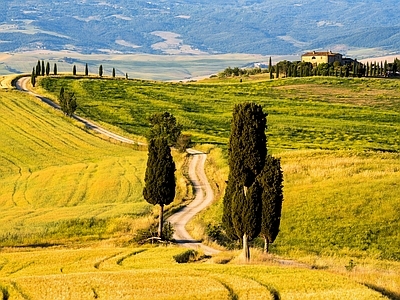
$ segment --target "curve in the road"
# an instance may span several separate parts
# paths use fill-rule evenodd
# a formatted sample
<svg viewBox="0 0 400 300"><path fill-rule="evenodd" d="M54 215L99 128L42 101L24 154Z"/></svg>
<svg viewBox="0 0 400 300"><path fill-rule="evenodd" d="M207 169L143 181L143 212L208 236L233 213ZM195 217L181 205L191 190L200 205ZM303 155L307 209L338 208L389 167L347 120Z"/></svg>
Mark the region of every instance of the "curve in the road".
<svg viewBox="0 0 400 300"><path fill-rule="evenodd" d="M199 151L192 149L187 149L187 151L191 156L191 161L189 165L189 177L195 190L195 199L189 204L176 213L169 217L167 221L173 225L174 229L174 235L173 237L177 243L185 247L195 249L202 249L205 254L209 255L218 253L220 251L207 246L192 238L185 228L188 222L197 214L211 204L214 199L213 191L205 174L204 167L207 155ZM135 142L129 139L111 132L105 129L100 127L92 122L73 114L73 118L83 123L90 129L107 137L124 143L144 145L143 143ZM15 82L15 86L18 90L29 93L54 108L60 110L60 106L50 99L35 93L27 87L31 77L22 77Z"/></svg>
<svg viewBox="0 0 400 300"><path fill-rule="evenodd" d="M146 145L140 142L136 142L132 140L114 133L103 128L88 120L73 114L72 118L84 124L88 128L92 130L97 133L101 134L107 137L115 140L121 142L131 144ZM30 79L29 77L22 77L16 81L15 86L18 90L29 93L55 109L60 110L60 106L52 101L51 99L45 97L35 93L28 88L28 83Z"/></svg>
<svg viewBox="0 0 400 300"><path fill-rule="evenodd" d="M192 238L185 228L188 222L197 214L211 204L214 199L214 194L205 174L204 170L204 166L207 156L206 154L189 148L187 152L191 154L191 161L189 165L189 177L195 190L195 198L191 203L184 207L179 211L168 218L167 221L171 223L175 230L173 238L176 242L185 247L195 249L202 249L205 254L210 255L220 252L219 250L207 246Z"/></svg>

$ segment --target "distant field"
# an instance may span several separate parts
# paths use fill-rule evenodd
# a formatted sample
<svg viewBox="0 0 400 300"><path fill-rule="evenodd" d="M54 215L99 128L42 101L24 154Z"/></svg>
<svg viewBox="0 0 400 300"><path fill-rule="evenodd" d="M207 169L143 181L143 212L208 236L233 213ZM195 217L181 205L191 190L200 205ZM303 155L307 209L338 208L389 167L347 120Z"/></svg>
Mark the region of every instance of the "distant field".
<svg viewBox="0 0 400 300"><path fill-rule="evenodd" d="M55 62L59 72L67 72L72 74L73 65L76 65L78 74L84 74L85 64L88 64L90 74L98 75L99 66L103 65L104 71L104 75L111 76L112 72L112 68L115 68L117 77L124 77L128 73L129 78L135 78L153 80L186 80L192 78L203 77L207 77L227 67L244 66L250 63L261 61L267 61L267 58L260 55L242 54L202 55L175 55L171 56L165 55L135 54L81 54L77 52L69 51L52 51L40 50L28 52L5 54L0 54L0 75L14 74L19 73L32 73L32 68L36 66L38 60L43 60L50 63L52 73ZM274 56L274 60L279 61L279 60L295 58L294 56Z"/></svg>
<svg viewBox="0 0 400 300"><path fill-rule="evenodd" d="M250 101L260 103L268 114L268 123L269 147L276 150L283 149L318 149L337 150L341 149L372 150L395 152L400 151L400 103L399 99L400 81L379 79L351 79L319 77L315 78L295 78L282 80L239 83L239 78L236 82L215 80L190 84L141 81L76 79L42 78L40 86L52 93L55 100L62 85L77 94L79 114L95 120L100 120L121 128L127 132L143 135L148 127L147 118L154 112L171 111L183 125L186 132L192 135L194 141L205 143L218 143L226 145L229 135L229 127L232 109L235 103Z"/></svg>
<svg viewBox="0 0 400 300"><path fill-rule="evenodd" d="M269 299L315 299L351 299L358 300L383 299L380 294L350 279L324 271L320 271L303 268L277 266L269 262L256 265L241 265L234 262L224 265L213 263L177 264L172 256L184 252L183 248L172 247L154 248L98 248L67 250L59 249L28 251L10 253L4 252L0 253L0 293L6 294L12 299L91 299L95 298L106 299ZM212 261L217 262L229 256L225 255Z"/></svg>

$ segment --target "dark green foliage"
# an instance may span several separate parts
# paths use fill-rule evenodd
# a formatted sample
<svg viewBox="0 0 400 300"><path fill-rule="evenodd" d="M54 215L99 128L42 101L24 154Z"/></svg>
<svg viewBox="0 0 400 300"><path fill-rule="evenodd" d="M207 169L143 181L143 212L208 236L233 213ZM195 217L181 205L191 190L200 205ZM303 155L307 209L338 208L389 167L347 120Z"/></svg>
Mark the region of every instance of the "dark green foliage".
<svg viewBox="0 0 400 300"><path fill-rule="evenodd" d="M57 75L57 64L55 63L54 65L53 74L56 75Z"/></svg>
<svg viewBox="0 0 400 300"><path fill-rule="evenodd" d="M77 72L75 64L73 67L73 75L76 76Z"/></svg>
<svg viewBox="0 0 400 300"><path fill-rule="evenodd" d="M175 164L171 155L171 151L165 138L157 138L149 140L148 151L148 156L147 167L145 175L145 186L143 192L145 200L151 204L168 205L173 201L175 194Z"/></svg>
<svg viewBox="0 0 400 300"><path fill-rule="evenodd" d="M43 60L41 63L41 75L44 76L45 74L45 64Z"/></svg>
<svg viewBox="0 0 400 300"><path fill-rule="evenodd" d="M264 169L257 178L257 180L260 184L262 188L262 213L261 234L266 242L265 249L268 253L268 245L274 242L279 232L281 214L283 198L283 173L281 169L280 160L269 155L266 158Z"/></svg>
<svg viewBox="0 0 400 300"><path fill-rule="evenodd" d="M64 88L62 87L60 91L60 94L58 99L61 110L65 113L64 114L70 117L72 116L75 111L77 107L76 97L75 97L74 93L65 92Z"/></svg>
<svg viewBox="0 0 400 300"><path fill-rule="evenodd" d="M31 83L33 87L35 87L36 81L36 75L35 68L33 68L31 76Z"/></svg>
<svg viewBox="0 0 400 300"><path fill-rule="evenodd" d="M261 106L253 103L243 103L235 106L233 112L233 116L231 124L231 132L228 149L229 157L228 161L230 170L227 187L223 202L223 224L226 230L228 236L243 241L243 248L245 252L246 259L249 259L249 254L248 241L254 238L260 233L261 227L261 186L256 182L256 178L263 168L267 152L265 131L266 127L266 115L263 111Z"/></svg>
<svg viewBox="0 0 400 300"><path fill-rule="evenodd" d="M191 261L195 261L198 255L198 252L192 249L188 250L187 250L184 252L173 256L174 260L178 263L187 263Z"/></svg>
<svg viewBox="0 0 400 300"><path fill-rule="evenodd" d="M103 75L103 67L101 64L99 67L99 76L102 77Z"/></svg>
<svg viewBox="0 0 400 300"><path fill-rule="evenodd" d="M146 201L154 205L160 205L158 237L162 239L163 225L163 213L164 205L170 204L173 200L175 196L175 189L176 185L175 180L175 166L167 140L161 137L150 139L148 147L148 157L147 166L145 174L145 186L143 191L143 195Z"/></svg>
<svg viewBox="0 0 400 300"><path fill-rule="evenodd" d="M49 76L50 72L50 64L51 63L47 62L46 67L46 76Z"/></svg>
<svg viewBox="0 0 400 300"><path fill-rule="evenodd" d="M40 76L41 74L41 64L39 60L38 61L36 67L36 76Z"/></svg>
<svg viewBox="0 0 400 300"><path fill-rule="evenodd" d="M231 124L231 133L228 147L230 173L235 179L234 181L239 185L249 187L253 184L257 175L262 170L267 152L266 145L266 137L265 133L266 127L266 115L263 111L261 106L254 103L243 103L235 106L233 110L233 118Z"/></svg>
<svg viewBox="0 0 400 300"><path fill-rule="evenodd" d="M232 199L232 224L237 236L238 236L241 241L243 236L245 233L250 241L259 235L261 228L261 193L262 191L260 185L255 181L248 190L246 187L236 186L236 189Z"/></svg>
<svg viewBox="0 0 400 300"><path fill-rule="evenodd" d="M116 76L116 72L114 67L112 70L112 77L115 78Z"/></svg>
<svg viewBox="0 0 400 300"><path fill-rule="evenodd" d="M181 124L177 123L176 119L173 115L168 112L162 113L156 113L152 115L149 119L151 126L152 126L148 134L148 138L149 140L160 137L165 138L167 141L169 146L173 146L176 145L178 138L181 134L182 126Z"/></svg>
<svg viewBox="0 0 400 300"><path fill-rule="evenodd" d="M88 76L89 72L88 68L88 64L86 62L85 69L85 76Z"/></svg>

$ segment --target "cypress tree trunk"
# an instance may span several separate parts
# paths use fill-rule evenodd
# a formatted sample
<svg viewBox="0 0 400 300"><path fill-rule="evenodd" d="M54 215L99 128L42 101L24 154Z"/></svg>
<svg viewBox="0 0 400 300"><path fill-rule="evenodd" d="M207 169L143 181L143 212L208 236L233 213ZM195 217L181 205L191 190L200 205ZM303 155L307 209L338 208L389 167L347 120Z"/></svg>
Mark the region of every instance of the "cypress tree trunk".
<svg viewBox="0 0 400 300"><path fill-rule="evenodd" d="M160 210L159 221L158 232L158 236L161 240L163 238L162 234L163 224L163 219L164 205L162 204L160 204Z"/></svg>
<svg viewBox="0 0 400 300"><path fill-rule="evenodd" d="M269 251L269 242L268 238L264 236L264 253L268 253Z"/></svg>
<svg viewBox="0 0 400 300"><path fill-rule="evenodd" d="M243 248L245 261L248 262L250 261L250 251L248 242L248 238L247 234L244 234L243 237Z"/></svg>

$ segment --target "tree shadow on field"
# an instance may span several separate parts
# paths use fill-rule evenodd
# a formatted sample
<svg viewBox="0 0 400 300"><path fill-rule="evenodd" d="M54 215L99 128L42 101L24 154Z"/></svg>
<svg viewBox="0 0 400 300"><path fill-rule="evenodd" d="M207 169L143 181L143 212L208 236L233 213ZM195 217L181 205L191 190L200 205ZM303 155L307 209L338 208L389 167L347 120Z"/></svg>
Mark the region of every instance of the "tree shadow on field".
<svg viewBox="0 0 400 300"><path fill-rule="evenodd" d="M372 284L364 283L364 285L370 289L371 289L382 294L384 296L385 296L391 300L400 300L400 294L390 291L378 286Z"/></svg>

